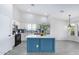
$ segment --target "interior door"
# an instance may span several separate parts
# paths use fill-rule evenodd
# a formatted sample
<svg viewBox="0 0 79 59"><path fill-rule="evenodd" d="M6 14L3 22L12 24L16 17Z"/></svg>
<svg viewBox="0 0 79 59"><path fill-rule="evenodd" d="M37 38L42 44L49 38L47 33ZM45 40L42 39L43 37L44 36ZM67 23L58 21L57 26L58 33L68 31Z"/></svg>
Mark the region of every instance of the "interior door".
<svg viewBox="0 0 79 59"><path fill-rule="evenodd" d="M39 47L40 49L39 43L39 39L37 38L27 38L27 52L39 52Z"/></svg>

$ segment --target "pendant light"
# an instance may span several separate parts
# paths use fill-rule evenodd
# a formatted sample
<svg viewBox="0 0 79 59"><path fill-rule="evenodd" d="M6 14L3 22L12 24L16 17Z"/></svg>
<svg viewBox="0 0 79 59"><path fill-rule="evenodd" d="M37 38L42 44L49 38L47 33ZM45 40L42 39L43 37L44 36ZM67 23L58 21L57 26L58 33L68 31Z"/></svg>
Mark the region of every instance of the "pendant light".
<svg viewBox="0 0 79 59"><path fill-rule="evenodd" d="M68 28L71 28L70 20L70 16L71 16L69 13L68 17L69 15L69 21Z"/></svg>
<svg viewBox="0 0 79 59"><path fill-rule="evenodd" d="M31 4L31 6L35 6L35 4Z"/></svg>

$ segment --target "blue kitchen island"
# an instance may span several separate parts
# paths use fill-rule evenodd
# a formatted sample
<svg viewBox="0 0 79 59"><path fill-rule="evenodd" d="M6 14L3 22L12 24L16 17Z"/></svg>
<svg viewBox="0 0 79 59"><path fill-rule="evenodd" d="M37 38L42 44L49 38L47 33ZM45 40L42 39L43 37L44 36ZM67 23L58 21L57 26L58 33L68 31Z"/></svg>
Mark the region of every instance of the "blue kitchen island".
<svg viewBox="0 0 79 59"><path fill-rule="evenodd" d="M53 53L55 52L55 38L52 37L48 35L46 36L33 35L30 35L26 37L27 41L26 40L27 44L26 43L27 47L27 53L34 53L32 52L37 53L38 52L39 53L40 52Z"/></svg>

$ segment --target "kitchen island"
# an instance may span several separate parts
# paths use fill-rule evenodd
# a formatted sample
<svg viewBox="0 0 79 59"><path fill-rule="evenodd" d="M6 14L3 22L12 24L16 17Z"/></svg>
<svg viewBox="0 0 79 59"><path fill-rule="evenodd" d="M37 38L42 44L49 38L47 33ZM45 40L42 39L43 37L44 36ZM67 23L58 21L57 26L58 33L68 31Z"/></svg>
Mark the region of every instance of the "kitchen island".
<svg viewBox="0 0 79 59"><path fill-rule="evenodd" d="M27 44L26 43L27 47L27 53L34 53L32 52L37 53L41 52L54 53L55 51L55 38L49 35L44 36L36 35L28 35L30 36L26 36L27 42L26 40Z"/></svg>

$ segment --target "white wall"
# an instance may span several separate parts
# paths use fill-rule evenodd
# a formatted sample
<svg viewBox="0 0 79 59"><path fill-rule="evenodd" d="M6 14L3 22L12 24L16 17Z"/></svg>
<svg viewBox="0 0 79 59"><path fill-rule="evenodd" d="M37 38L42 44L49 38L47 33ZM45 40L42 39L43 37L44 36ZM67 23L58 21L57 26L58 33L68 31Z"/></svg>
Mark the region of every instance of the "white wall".
<svg viewBox="0 0 79 59"><path fill-rule="evenodd" d="M50 32L52 36L56 38L56 40L68 40L66 39L67 37L67 32L66 25L67 27L66 21L62 21L62 20L51 17L49 19L51 27L51 31Z"/></svg>
<svg viewBox="0 0 79 59"><path fill-rule="evenodd" d="M20 20L21 16L20 15L20 11L15 7L17 6L13 5L13 19L16 20Z"/></svg>
<svg viewBox="0 0 79 59"><path fill-rule="evenodd" d="M1 5L0 6L0 54L4 54L10 50L12 49L14 42L11 38L11 37L8 36L11 35L12 31L12 5L8 4L10 5L5 4L7 5L3 4Z"/></svg>

